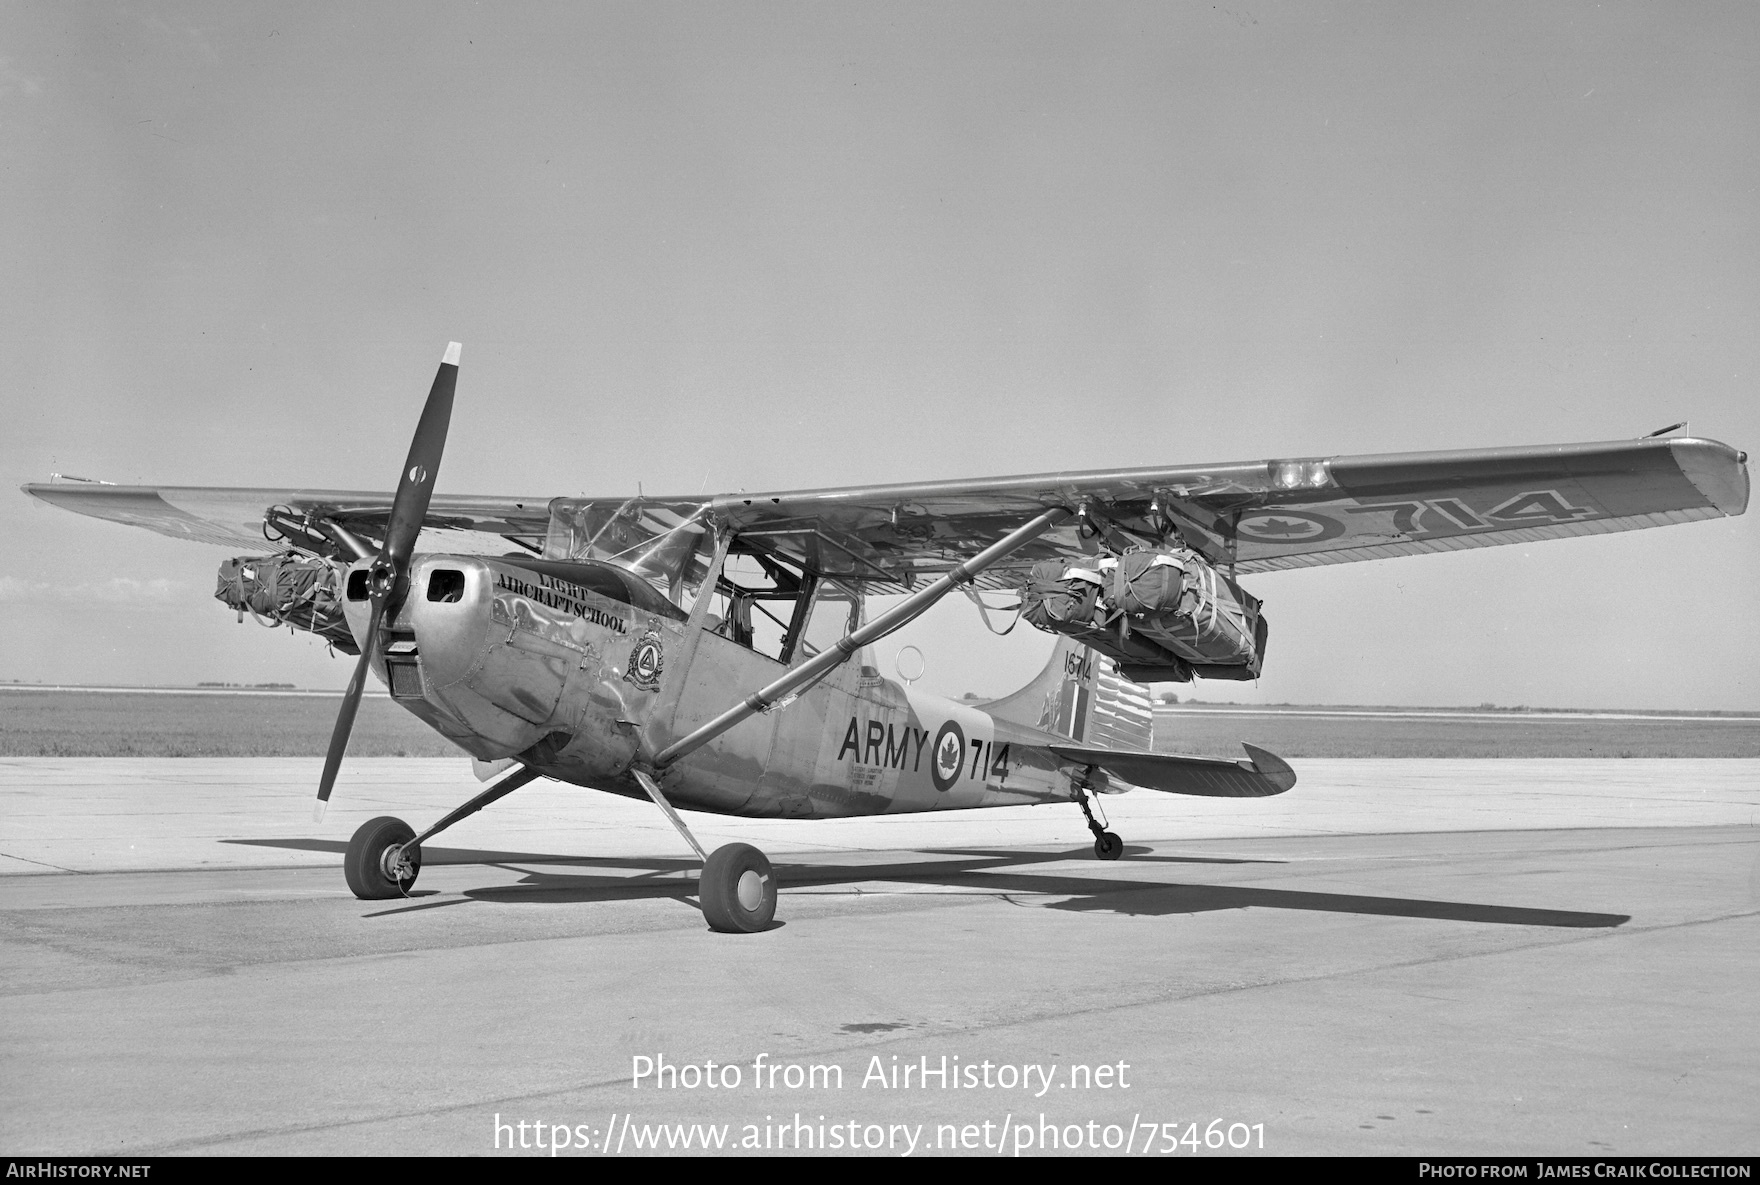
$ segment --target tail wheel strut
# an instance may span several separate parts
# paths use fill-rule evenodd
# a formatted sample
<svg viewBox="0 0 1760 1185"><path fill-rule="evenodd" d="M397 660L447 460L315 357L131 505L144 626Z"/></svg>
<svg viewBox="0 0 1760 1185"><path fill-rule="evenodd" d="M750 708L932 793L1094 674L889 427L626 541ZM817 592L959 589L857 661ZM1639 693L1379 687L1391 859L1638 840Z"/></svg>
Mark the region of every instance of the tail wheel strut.
<svg viewBox="0 0 1760 1185"><path fill-rule="evenodd" d="M1096 817L1089 803L1089 797L1092 792L1084 783L1078 782L1073 785L1076 803L1081 806L1089 828L1095 839L1094 850L1097 858L1108 861L1120 859L1123 849L1123 841L1117 834L1107 829Z"/></svg>

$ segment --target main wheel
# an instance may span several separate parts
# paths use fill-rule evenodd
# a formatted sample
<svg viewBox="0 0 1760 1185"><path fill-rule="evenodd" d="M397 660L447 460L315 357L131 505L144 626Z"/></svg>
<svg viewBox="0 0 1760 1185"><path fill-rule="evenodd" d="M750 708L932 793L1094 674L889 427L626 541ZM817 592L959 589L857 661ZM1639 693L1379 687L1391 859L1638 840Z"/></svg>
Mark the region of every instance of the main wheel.
<svg viewBox="0 0 1760 1185"><path fill-rule="evenodd" d="M1117 834L1110 831L1103 831L1096 837L1094 848L1097 858L1104 860L1117 860L1121 856L1123 848L1122 840Z"/></svg>
<svg viewBox="0 0 1760 1185"><path fill-rule="evenodd" d="M395 898L405 895L415 881L420 869L421 853L419 847L398 848L416 836L408 824L397 818L386 816L371 819L355 832L348 845L344 864L345 878L350 889L359 899L376 900Z"/></svg>
<svg viewBox="0 0 1760 1185"><path fill-rule="evenodd" d="M708 856L699 880L699 896L702 909L711 930L727 933L752 933L770 928L777 904L777 882L770 863L761 851L747 844L734 843L720 847Z"/></svg>

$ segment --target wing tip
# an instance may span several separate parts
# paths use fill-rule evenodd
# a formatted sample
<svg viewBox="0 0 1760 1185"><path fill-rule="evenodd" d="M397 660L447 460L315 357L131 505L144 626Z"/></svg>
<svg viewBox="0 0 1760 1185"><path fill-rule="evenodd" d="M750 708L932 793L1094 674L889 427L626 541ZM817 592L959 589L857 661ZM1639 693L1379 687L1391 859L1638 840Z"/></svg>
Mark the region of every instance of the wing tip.
<svg viewBox="0 0 1760 1185"><path fill-rule="evenodd" d="M1719 441L1690 437L1666 438L1666 444L1685 477L1722 515L1734 517L1744 513L1749 502L1750 486L1746 465L1747 453Z"/></svg>
<svg viewBox="0 0 1760 1185"><path fill-rule="evenodd" d="M462 346L459 342L454 341L449 343L443 356L442 364L446 365L459 366L460 362Z"/></svg>

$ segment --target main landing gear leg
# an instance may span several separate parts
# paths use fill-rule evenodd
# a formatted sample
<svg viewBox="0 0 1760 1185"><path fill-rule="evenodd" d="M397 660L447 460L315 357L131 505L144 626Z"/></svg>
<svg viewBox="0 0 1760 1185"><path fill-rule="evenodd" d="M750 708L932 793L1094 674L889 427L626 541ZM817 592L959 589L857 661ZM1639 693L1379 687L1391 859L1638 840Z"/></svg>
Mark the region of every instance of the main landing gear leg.
<svg viewBox="0 0 1760 1185"><path fill-rule="evenodd" d="M762 852L748 844L737 843L724 845L711 853L705 851L664 796L654 778L642 770L632 770L637 781L704 863L699 882L699 900L710 929L725 933L752 933L770 928L777 905L778 887L772 867Z"/></svg>
<svg viewBox="0 0 1760 1185"><path fill-rule="evenodd" d="M418 836L403 820L388 816L374 818L361 826L351 839L345 857L345 877L351 891L360 899L375 900L406 896L421 869L421 844L452 825L540 776L536 770L522 766L434 824Z"/></svg>
<svg viewBox="0 0 1760 1185"><path fill-rule="evenodd" d="M1104 826L1104 815L1098 822L1089 802L1092 792L1084 782L1075 782L1072 787L1076 801L1082 808L1089 828L1095 837L1094 851L1100 860L1117 860L1122 854L1123 846L1121 838ZM1094 805L1099 806L1098 797L1094 797Z"/></svg>

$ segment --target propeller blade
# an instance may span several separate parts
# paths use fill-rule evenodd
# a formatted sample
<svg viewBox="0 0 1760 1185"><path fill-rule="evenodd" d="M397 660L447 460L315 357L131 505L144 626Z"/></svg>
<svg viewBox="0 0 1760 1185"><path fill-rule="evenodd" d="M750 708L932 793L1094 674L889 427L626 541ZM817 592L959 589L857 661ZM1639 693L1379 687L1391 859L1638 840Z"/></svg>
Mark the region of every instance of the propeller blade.
<svg viewBox="0 0 1760 1185"><path fill-rule="evenodd" d="M314 818L321 821L352 732L370 665L387 611L394 611L405 596L409 565L431 498L445 444L456 385L462 345L452 341L446 349L416 429L393 502L383 549L367 571L371 614L358 661L335 723L320 782Z"/></svg>
<svg viewBox="0 0 1760 1185"><path fill-rule="evenodd" d="M333 789L342 759L346 751L363 692L372 653L377 645L384 601L375 597L368 630L354 671L345 693L328 748L318 791L314 820L322 821L325 808Z"/></svg>
<svg viewBox="0 0 1760 1185"><path fill-rule="evenodd" d="M383 554L392 562L401 583L430 502L445 444L456 385L461 348L458 342L449 343L439 367L419 422L399 481L387 530Z"/></svg>

